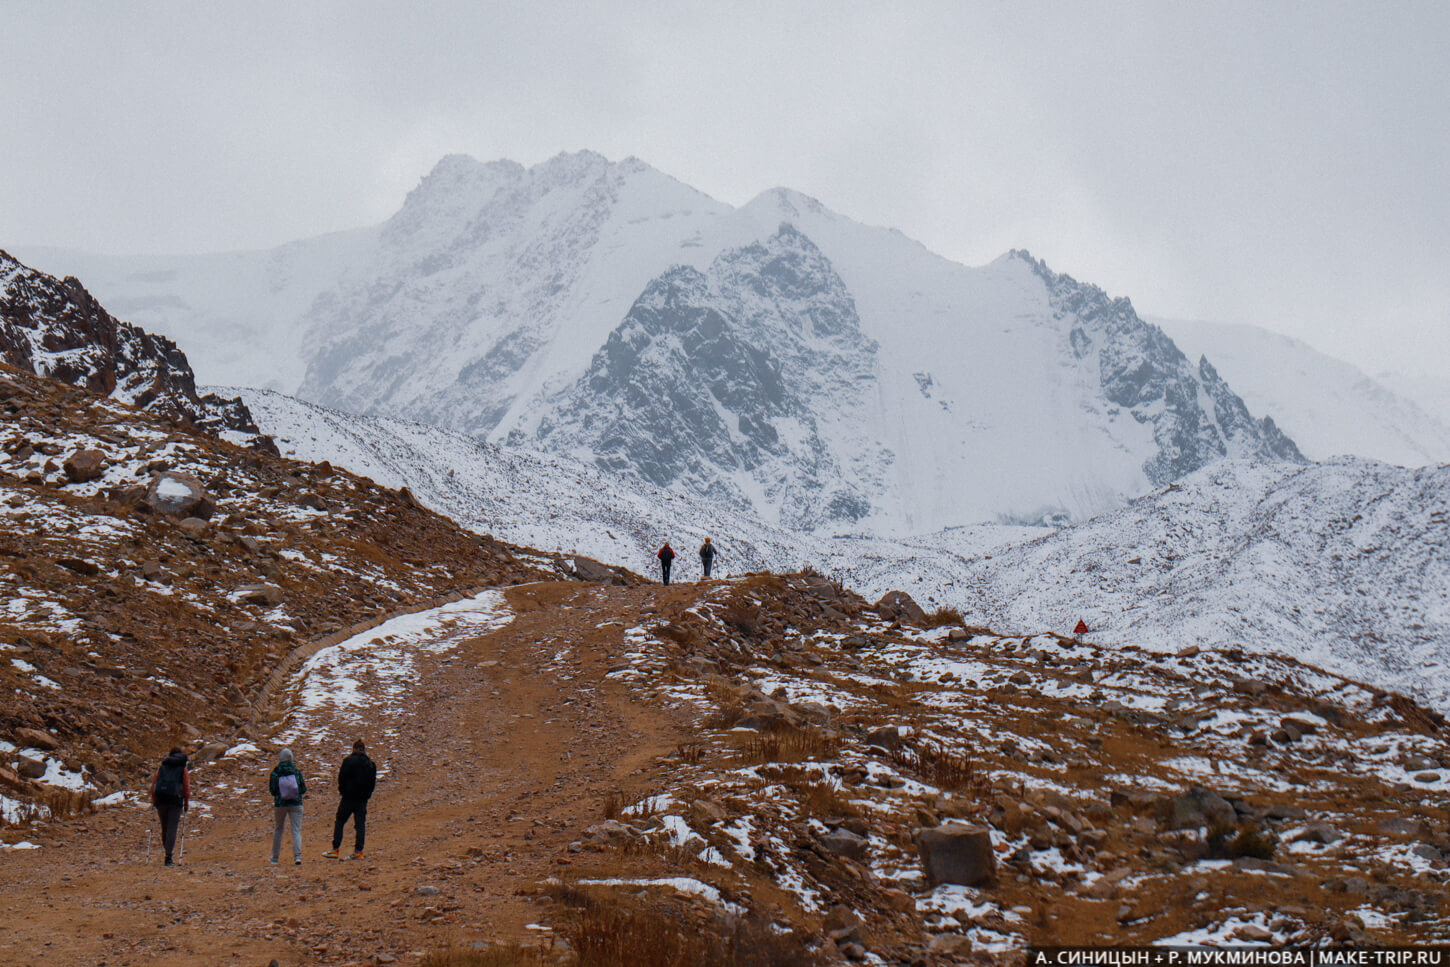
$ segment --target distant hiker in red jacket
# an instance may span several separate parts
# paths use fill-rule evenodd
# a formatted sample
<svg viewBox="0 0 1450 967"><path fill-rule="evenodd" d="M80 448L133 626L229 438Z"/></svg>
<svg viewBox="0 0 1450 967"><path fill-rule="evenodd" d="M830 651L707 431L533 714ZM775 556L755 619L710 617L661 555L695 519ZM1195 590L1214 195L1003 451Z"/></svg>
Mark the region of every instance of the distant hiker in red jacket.
<svg viewBox="0 0 1450 967"><path fill-rule="evenodd" d="M716 551L711 538L707 536L704 541L698 552L702 566L703 577L708 579L711 575L712 564Z"/></svg>
<svg viewBox="0 0 1450 967"><path fill-rule="evenodd" d="M173 748L158 769L150 791L151 802L158 814L161 824L166 867L173 865L173 853L181 816L189 806L190 792L188 758L179 748Z"/></svg>
<svg viewBox="0 0 1450 967"><path fill-rule="evenodd" d="M668 543L666 542L656 555L660 562L662 573L662 582L667 586L670 582L670 574L671 566L675 553Z"/></svg>

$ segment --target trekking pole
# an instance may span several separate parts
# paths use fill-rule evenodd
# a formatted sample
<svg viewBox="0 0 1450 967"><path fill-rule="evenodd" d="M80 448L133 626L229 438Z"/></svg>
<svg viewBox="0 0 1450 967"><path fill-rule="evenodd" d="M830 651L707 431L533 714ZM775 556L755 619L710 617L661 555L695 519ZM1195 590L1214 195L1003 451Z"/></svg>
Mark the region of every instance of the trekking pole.
<svg viewBox="0 0 1450 967"><path fill-rule="evenodd" d="M179 851L177 863L184 859L185 832L186 820L186 811L183 811L181 819L180 840Z"/></svg>
<svg viewBox="0 0 1450 967"><path fill-rule="evenodd" d="M151 844L154 833L154 829L148 825L147 832L147 841L145 855L145 864L149 866L149 860L151 849Z"/></svg>

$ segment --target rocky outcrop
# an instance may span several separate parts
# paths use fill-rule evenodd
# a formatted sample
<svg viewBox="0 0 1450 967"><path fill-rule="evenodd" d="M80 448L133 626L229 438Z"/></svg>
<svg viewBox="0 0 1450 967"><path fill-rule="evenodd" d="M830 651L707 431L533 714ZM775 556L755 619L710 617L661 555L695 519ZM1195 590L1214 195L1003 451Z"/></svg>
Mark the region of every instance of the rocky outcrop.
<svg viewBox="0 0 1450 967"><path fill-rule="evenodd" d="M854 301L828 260L806 236L787 224L759 243L722 253L704 272L680 265L657 277L638 298L577 383L553 400L532 441L551 450L586 453L603 469L631 472L656 485L683 487L741 510L750 509L794 527L813 528L830 521L854 522L869 514L876 480L891 456L874 443L848 460L839 440L851 433L853 414L875 385L875 343L861 332ZM747 476L762 483L756 495L737 481Z"/></svg>
<svg viewBox="0 0 1450 967"><path fill-rule="evenodd" d="M916 836L918 852L928 884L950 883L968 886L989 885L995 884L997 876L995 855L992 848L990 831L985 828L957 823L949 823L937 827L917 829Z"/></svg>
<svg viewBox="0 0 1450 967"><path fill-rule="evenodd" d="M171 341L114 318L74 277L61 280L27 267L0 250L0 359L18 368L116 398L186 425L215 434L236 433L251 446L275 453L275 444L259 431L242 400L198 395L192 370L184 353Z"/></svg>

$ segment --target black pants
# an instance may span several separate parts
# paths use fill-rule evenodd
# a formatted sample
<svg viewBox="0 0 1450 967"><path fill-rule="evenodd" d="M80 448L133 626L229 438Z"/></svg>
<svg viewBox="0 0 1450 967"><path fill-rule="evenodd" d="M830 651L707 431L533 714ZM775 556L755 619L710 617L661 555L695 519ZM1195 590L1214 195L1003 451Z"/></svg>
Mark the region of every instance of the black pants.
<svg viewBox="0 0 1450 967"><path fill-rule="evenodd" d="M354 819L355 835L355 852L363 852L365 844L367 800L343 797L340 801L337 811L333 839L333 850L338 849L342 842L345 824L350 816Z"/></svg>
<svg viewBox="0 0 1450 967"><path fill-rule="evenodd" d="M166 861L171 862L177 837L178 829L183 810L182 805L164 805L158 804L156 808L162 829L162 839Z"/></svg>
<svg viewBox="0 0 1450 967"><path fill-rule="evenodd" d="M661 563L663 584L668 585L670 582L670 578L671 562L662 560Z"/></svg>
<svg viewBox="0 0 1450 967"><path fill-rule="evenodd" d="M708 578L710 577L713 558L711 557L702 557L701 559L703 572L703 577Z"/></svg>

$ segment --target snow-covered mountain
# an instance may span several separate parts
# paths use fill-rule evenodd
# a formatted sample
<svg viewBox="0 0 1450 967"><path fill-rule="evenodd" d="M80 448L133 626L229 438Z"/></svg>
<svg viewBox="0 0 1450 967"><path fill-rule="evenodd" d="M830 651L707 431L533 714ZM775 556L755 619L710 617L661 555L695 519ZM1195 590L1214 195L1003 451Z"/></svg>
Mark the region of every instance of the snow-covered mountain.
<svg viewBox="0 0 1450 967"><path fill-rule="evenodd" d="M107 395L187 425L270 451L273 445L260 434L241 400L198 395L187 356L170 340L116 319L73 277L59 279L23 265L4 251L0 251L0 360L22 370Z"/></svg>
<svg viewBox="0 0 1450 967"><path fill-rule="evenodd" d="M407 421L352 416L266 391L227 389L240 394L285 455L332 462L391 487L407 485L422 502L472 528L549 550L576 552L649 574L655 549L666 538L686 557L677 570L687 579L695 576L692 550L707 534L715 537L722 571L817 569L874 600L889 589L906 589L926 607L957 606L969 621L1005 633L1068 632L1085 619L1096 642L1173 652L1192 644L1289 655L1355 678L1418 696L1442 711L1450 710L1450 468L1408 470L1372 461L1345 459L1308 466L1220 461L1101 518L1063 529L978 525L901 540L797 534L699 498L650 486L562 457L479 443L463 435Z"/></svg>
<svg viewBox="0 0 1450 967"><path fill-rule="evenodd" d="M1306 457L1317 461L1339 455L1356 455L1409 467L1450 463L1450 425L1434 411L1416 403L1414 394L1388 380L1371 378L1352 364L1321 353L1301 341L1249 325L1153 319L1189 356L1206 356L1252 410L1271 413L1283 431L1292 437ZM1438 412L1450 416L1450 404Z"/></svg>
<svg viewBox="0 0 1450 967"><path fill-rule="evenodd" d="M1378 375L1377 380L1401 396L1410 400L1445 426L1450 426L1450 378L1442 373L1438 374L1423 372L1385 372Z"/></svg>
<svg viewBox="0 0 1450 967"><path fill-rule="evenodd" d="M1131 307L1017 252L977 269L949 262L894 231L860 225L795 192L773 189L739 209L717 202L634 159L616 163L584 151L534 166L446 157L409 196L400 212L381 226L258 253L193 260L86 264L104 293L186 342L226 348L207 357L209 380L298 388L303 397L344 410L406 417L487 437L580 455L655 484L686 488L786 526L908 535L964 522L1085 518L1222 457L1298 460L1297 448L1268 419L1255 419L1209 364L1191 361Z"/></svg>
<svg viewBox="0 0 1450 967"><path fill-rule="evenodd" d="M1450 708L1450 466L1411 470L1353 457L1301 467L1223 461L1115 512L972 563L963 579L965 612L981 616L997 630L1060 628L1085 620L1095 641L1173 650L1188 646L1239 646L1255 651L1280 653L1418 697L1442 710Z"/></svg>

